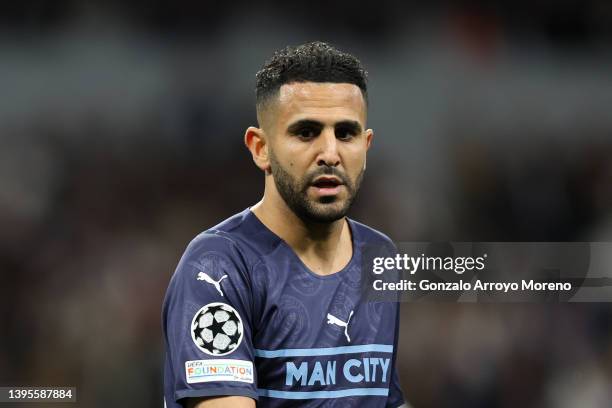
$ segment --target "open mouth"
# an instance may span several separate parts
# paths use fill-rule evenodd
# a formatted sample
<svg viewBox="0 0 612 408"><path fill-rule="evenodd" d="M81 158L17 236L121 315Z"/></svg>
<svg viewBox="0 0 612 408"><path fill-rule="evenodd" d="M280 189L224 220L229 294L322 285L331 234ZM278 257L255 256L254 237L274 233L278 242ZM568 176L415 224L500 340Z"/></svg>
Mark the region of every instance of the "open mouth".
<svg viewBox="0 0 612 408"><path fill-rule="evenodd" d="M320 177L315 180L311 185L314 187L318 194L323 195L334 195L338 193L340 189L343 184L341 180L335 177Z"/></svg>
<svg viewBox="0 0 612 408"><path fill-rule="evenodd" d="M340 180L336 178L332 178L322 177L323 178L318 178L314 183L313 181L312 185L318 188L333 188L338 186L342 184Z"/></svg>

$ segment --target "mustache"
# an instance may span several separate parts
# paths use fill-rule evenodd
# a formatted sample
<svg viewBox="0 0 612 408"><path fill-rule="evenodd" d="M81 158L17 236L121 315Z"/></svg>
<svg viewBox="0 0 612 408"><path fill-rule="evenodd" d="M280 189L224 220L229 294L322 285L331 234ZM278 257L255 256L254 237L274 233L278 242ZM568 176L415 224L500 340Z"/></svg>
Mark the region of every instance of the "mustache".
<svg viewBox="0 0 612 408"><path fill-rule="evenodd" d="M306 180L308 180L307 185L310 185L315 178L322 176L334 176L340 179L344 185L350 188L352 187L352 183L346 174L335 167L328 166L324 165L319 167L311 173L307 175Z"/></svg>

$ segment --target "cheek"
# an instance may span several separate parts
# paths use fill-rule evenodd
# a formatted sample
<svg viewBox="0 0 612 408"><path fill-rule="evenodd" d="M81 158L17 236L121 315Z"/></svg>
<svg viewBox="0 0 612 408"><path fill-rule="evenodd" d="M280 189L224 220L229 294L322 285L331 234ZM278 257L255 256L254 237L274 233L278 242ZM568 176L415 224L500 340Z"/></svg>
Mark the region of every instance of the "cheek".
<svg viewBox="0 0 612 408"><path fill-rule="evenodd" d="M347 154L345 158L345 161L348 172L349 171L353 174L357 174L361 171L364 166L366 159L366 155L364 149L354 149L351 151L347 151Z"/></svg>

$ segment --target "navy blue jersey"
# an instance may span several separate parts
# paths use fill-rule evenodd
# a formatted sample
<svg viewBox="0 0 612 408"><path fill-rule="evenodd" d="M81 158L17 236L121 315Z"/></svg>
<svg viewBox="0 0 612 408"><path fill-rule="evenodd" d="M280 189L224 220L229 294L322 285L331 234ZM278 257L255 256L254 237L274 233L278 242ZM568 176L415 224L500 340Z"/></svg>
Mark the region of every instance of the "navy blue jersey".
<svg viewBox="0 0 612 408"><path fill-rule="evenodd" d="M365 246L380 246L394 252L394 246L386 236L352 220L348 220L353 243L353 255L348 265L339 272L324 276L313 273L285 242L263 225L251 211L247 209L197 236L188 246L169 284L163 307L163 322L166 350L164 382L164 396L168 408L178 408L182 398L216 396L246 396L257 400L257 406L268 407L302 406L307 407L358 406L363 407L397 407L403 403L395 366L399 313L397 303L368 301L363 298L361 284L362 253Z"/></svg>

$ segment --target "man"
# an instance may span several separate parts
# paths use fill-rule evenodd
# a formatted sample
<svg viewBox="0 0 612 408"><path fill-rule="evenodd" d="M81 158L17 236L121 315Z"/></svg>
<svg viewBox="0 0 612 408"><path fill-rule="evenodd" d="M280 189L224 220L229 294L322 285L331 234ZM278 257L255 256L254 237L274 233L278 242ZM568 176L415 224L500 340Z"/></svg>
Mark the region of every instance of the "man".
<svg viewBox="0 0 612 408"><path fill-rule="evenodd" d="M242 407L333 406L396 407L404 404L395 368L398 326L398 306L392 302L369 302L362 298L361 275L364 245L377 246L391 252L395 249L387 237L345 216L359 188L366 166L366 153L372 142L373 131L366 128L367 93L365 72L356 58L320 41L277 52L257 75L256 91L258 128L248 127L244 139L255 163L265 173L265 192L260 202L199 235L189 244L170 283L164 304L163 319L167 353L165 365L165 400L168 407Z"/></svg>

